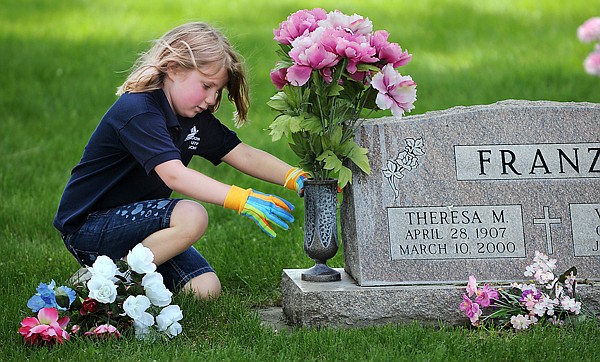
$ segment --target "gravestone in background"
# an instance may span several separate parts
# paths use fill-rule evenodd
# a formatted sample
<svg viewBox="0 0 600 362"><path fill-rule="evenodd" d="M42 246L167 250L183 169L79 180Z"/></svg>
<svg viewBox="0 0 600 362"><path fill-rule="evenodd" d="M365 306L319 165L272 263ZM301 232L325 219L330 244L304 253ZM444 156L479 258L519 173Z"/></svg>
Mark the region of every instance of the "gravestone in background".
<svg viewBox="0 0 600 362"><path fill-rule="evenodd" d="M355 171L353 184L344 190L341 212L342 235L346 274L342 283L307 284L297 283L294 270L285 270L282 282L284 311L291 321L305 325L364 325L414 319L456 322L464 318L458 310L460 296L470 274L480 281L498 283L524 280L523 272L537 250L558 260L557 273L574 266L578 267L578 279L600 280L600 104L510 100L484 106L460 107L397 119L385 118L365 121L357 135L357 143L368 148L372 171L369 176ZM584 286L582 294L598 308L598 288ZM438 304L419 307L424 299Z"/></svg>

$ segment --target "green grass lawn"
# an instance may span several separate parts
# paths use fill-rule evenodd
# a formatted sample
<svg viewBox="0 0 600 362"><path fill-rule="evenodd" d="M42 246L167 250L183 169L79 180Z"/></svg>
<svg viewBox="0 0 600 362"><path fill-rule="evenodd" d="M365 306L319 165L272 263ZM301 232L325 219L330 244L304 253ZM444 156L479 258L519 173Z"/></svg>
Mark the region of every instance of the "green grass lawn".
<svg viewBox="0 0 600 362"><path fill-rule="evenodd" d="M297 205L295 224L275 239L269 239L249 220L223 208L207 205L211 221L207 234L197 245L218 272L225 292L217 302L196 302L181 294L175 300L184 310L183 334L168 343L146 343L131 339L104 342L78 341L51 349L26 347L17 333L20 320L28 313L26 302L40 282L66 280L78 267L51 224L63 188L88 139L103 114L116 99L115 92L139 53L171 27L193 20L206 20L224 31L246 59L250 75L252 105L250 125L237 131L242 140L276 154L290 163L297 162L284 141L272 143L266 128L275 115L265 103L275 91L268 74L276 60L272 29L297 9L319 7L369 16L376 29L387 29L390 39L413 53L413 61L402 70L419 84L413 115L458 106L487 104L506 99L600 102L600 79L586 75L581 63L594 46L578 42L575 29L591 16L600 16L600 0L557 1L545 0L302 1L220 0L135 1L121 0L25 0L3 2L0 6L0 214L0 266L1 276L0 353L4 360L175 360L279 360L283 361L344 360L596 360L600 352L600 330L595 325L558 329L540 327L525 332L475 331L461 327L430 327L416 324L346 330L326 329L297 329L277 332L261 326L256 308L280 303L280 276L283 268L305 268L313 265L302 249L303 203L290 191L245 177L223 166L216 167L197 159L192 166L221 181L284 196ZM225 103L217 115L232 128L231 107ZM344 266L341 252L329 263L336 267Z"/></svg>

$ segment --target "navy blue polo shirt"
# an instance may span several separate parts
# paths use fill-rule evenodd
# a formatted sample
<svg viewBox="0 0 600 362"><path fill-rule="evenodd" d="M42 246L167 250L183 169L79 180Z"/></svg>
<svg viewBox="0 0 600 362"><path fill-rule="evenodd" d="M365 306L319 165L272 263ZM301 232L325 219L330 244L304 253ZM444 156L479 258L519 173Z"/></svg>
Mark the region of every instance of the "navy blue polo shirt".
<svg viewBox="0 0 600 362"><path fill-rule="evenodd" d="M170 106L163 91L159 89L151 92L123 94L106 113L89 140L79 164L74 167L61 199L53 225L62 233L67 234L77 231L89 213L133 203L139 201L170 197L172 192L153 169L163 162L177 159L187 166L194 155L200 156L218 165L223 157L241 142L235 133L225 126L208 111L203 112L193 118L177 117Z"/></svg>

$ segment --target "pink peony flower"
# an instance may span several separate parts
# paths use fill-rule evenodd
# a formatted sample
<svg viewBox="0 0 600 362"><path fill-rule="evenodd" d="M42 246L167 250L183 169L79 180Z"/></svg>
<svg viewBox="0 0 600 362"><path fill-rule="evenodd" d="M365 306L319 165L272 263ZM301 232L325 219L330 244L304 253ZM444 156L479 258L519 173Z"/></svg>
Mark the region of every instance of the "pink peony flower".
<svg viewBox="0 0 600 362"><path fill-rule="evenodd" d="M463 301L460 305L460 310L465 312L465 313L470 320L473 325L476 325L482 313L482 311L477 303L473 303L464 293L463 295Z"/></svg>
<svg viewBox="0 0 600 362"><path fill-rule="evenodd" d="M379 60L375 56L376 50L371 44L368 38L364 35L351 33L342 29L325 29L323 35L320 37L320 41L326 51L333 53L342 58L348 59L348 63L346 67L348 73L353 74L357 71L357 65L360 63L375 63Z"/></svg>
<svg viewBox="0 0 600 362"><path fill-rule="evenodd" d="M83 336L91 336L101 338L113 338L111 337L119 338L121 335L117 328L112 325L108 324L104 324L104 325L97 326L97 327L90 331L85 332Z"/></svg>
<svg viewBox="0 0 600 362"><path fill-rule="evenodd" d="M387 31L383 30L379 30L374 32L373 36L371 38L371 45L375 48L377 57L383 64L392 64L394 68L405 65L412 59L412 55L406 51L402 51L402 48L396 43L390 43L388 40L389 35Z"/></svg>
<svg viewBox="0 0 600 362"><path fill-rule="evenodd" d="M279 28L274 30L275 40L284 45L289 45L297 38L311 32L318 27L318 22L327 18L327 14L325 10L318 8L310 10L300 10L288 16L287 20L280 23Z"/></svg>
<svg viewBox="0 0 600 362"><path fill-rule="evenodd" d="M279 69L275 69L270 72L270 76L272 83L276 86L278 90L280 90L288 83L286 79L287 72L287 68L283 68Z"/></svg>
<svg viewBox="0 0 600 362"><path fill-rule="evenodd" d="M388 64L383 67L381 72L375 75L372 80L372 86L379 92L376 98L376 103L379 108L383 110L387 109L391 109L393 115L399 117L403 115L405 111L411 111L414 107L413 103L416 101L416 84L410 76L403 76L395 70L391 64Z"/></svg>
<svg viewBox="0 0 600 362"><path fill-rule="evenodd" d="M319 22L319 25L325 28L329 28L343 30L354 34L367 35L371 33L373 28L372 23L368 18L365 18L357 14L351 15L347 15L337 10L327 14L326 19Z"/></svg>
<svg viewBox="0 0 600 362"><path fill-rule="evenodd" d="M588 55L584 62L584 67L587 73L591 75L600 76L600 47L597 47L596 50Z"/></svg>
<svg viewBox="0 0 600 362"><path fill-rule="evenodd" d="M54 308L42 308L38 313L37 318L33 317L27 317L23 319L19 333L24 337L25 343L32 345L46 345L61 344L70 339L69 333L64 329L69 322L69 318L67 317L58 318L58 311Z"/></svg>
<svg viewBox="0 0 600 362"><path fill-rule="evenodd" d="M313 69L319 70L331 67L338 63L339 58L336 54L326 50L321 42L321 38L325 29L319 28L309 35L295 39L292 43L292 48L289 54L294 63L287 71L287 81L296 86L302 86L307 82Z"/></svg>
<svg viewBox="0 0 600 362"><path fill-rule="evenodd" d="M577 29L577 35L579 39L583 42L600 41L600 17L594 17L589 19Z"/></svg>

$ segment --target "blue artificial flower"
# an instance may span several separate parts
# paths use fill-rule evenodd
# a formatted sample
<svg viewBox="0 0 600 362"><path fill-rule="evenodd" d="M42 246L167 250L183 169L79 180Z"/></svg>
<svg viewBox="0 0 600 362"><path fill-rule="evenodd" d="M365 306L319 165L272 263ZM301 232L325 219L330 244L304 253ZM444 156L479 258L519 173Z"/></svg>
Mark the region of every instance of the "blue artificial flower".
<svg viewBox="0 0 600 362"><path fill-rule="evenodd" d="M37 293L28 300L27 306L33 311L31 312L37 313L40 309L45 308L55 308L57 307L55 291L54 292L55 284L54 279L48 284L42 283L41 282L37 288Z"/></svg>
<svg viewBox="0 0 600 362"><path fill-rule="evenodd" d="M27 306L31 309L33 313L37 313L41 308L55 308L63 311L67 310L76 299L76 292L72 289L66 286L56 287L56 284L54 280L47 284L41 282L37 288L37 293L31 297L27 303Z"/></svg>

